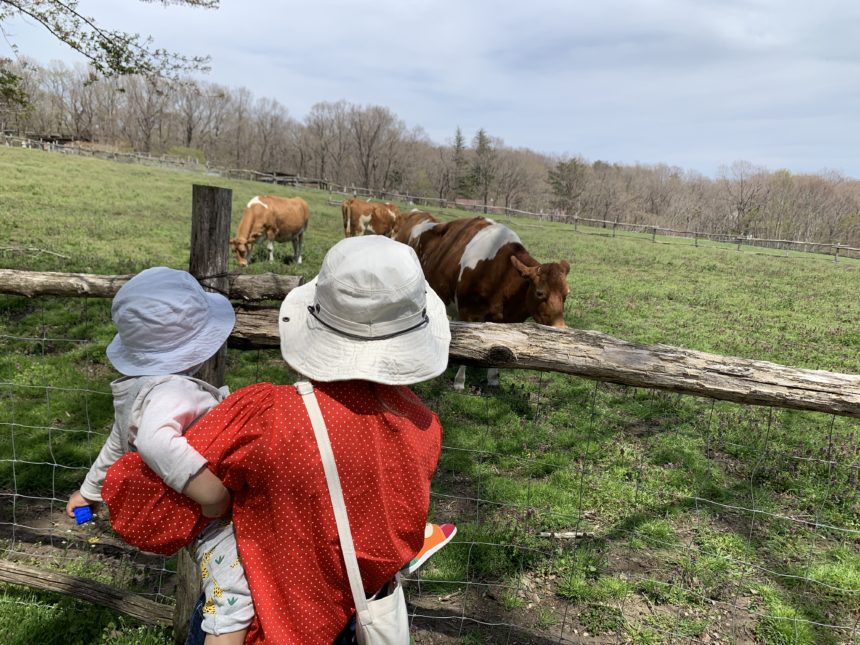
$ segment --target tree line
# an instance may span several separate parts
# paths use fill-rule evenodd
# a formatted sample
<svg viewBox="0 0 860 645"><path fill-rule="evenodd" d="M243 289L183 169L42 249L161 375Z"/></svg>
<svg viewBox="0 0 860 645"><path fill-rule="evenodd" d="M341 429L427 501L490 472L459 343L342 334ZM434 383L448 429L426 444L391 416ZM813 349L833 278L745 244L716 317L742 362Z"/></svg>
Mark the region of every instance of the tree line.
<svg viewBox="0 0 860 645"><path fill-rule="evenodd" d="M46 67L25 59L0 61L0 129L11 133L61 137L136 152L192 156L215 166L293 174L346 185L539 212L563 219L573 216L709 233L860 246L860 182L834 171L798 175L785 170L769 170L741 160L721 168L716 178L664 164L634 165L587 160L578 156L561 158L528 149L507 147L502 139L482 129L467 135L458 127L447 142L433 142L420 126L409 126L386 106L353 104L345 100L317 103L301 118L294 117L284 105L269 97L256 97L248 90L187 78L179 80L135 74L104 77L89 67L54 63Z"/></svg>

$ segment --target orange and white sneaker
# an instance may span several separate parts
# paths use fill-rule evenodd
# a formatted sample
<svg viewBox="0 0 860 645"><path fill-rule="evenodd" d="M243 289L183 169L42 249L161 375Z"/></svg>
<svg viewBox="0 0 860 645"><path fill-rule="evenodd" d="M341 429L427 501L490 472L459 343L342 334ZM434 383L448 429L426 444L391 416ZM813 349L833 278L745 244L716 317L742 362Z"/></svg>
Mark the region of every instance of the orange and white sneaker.
<svg viewBox="0 0 860 645"><path fill-rule="evenodd" d="M423 546L413 559L411 560L403 567L402 572L409 574L413 573L418 569L434 554L447 544L456 534L457 530L455 525L449 523L443 524L435 524L427 523L425 527L425 537Z"/></svg>

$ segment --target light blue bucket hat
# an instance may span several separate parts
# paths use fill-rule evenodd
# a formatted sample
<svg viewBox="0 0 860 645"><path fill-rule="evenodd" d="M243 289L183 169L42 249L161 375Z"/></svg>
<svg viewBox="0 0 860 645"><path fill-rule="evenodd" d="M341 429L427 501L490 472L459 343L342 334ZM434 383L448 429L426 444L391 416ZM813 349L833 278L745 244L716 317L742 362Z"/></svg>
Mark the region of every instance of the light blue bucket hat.
<svg viewBox="0 0 860 645"><path fill-rule="evenodd" d="M205 292L195 278L187 272L163 267L155 267L141 271L120 288L112 302L112 318L118 332L106 350L108 358L116 370L126 376L159 375L182 373L202 363L215 354L227 339L235 323L235 315L231 303L222 294Z"/></svg>

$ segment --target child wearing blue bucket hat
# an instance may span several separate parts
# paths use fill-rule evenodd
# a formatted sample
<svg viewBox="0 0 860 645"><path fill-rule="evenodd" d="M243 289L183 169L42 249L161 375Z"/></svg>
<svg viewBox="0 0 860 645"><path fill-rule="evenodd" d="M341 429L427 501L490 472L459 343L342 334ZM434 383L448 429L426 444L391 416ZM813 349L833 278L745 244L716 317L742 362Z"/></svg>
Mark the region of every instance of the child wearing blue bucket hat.
<svg viewBox="0 0 860 645"><path fill-rule="evenodd" d="M67 514L81 521L89 515L86 510L102 501L101 493L108 468L127 452L136 450L144 462L170 487L200 504L204 517L221 518L230 507L230 494L219 479L206 467L208 461L186 442L184 432L225 397L228 393L192 376L202 364L220 349L234 326L235 316L231 303L221 294L205 292L190 273L164 267L155 267L140 272L119 289L112 303L112 317L118 332L106 350L109 361L124 376L111 383L115 413L113 428L79 490L72 494L67 505ZM232 524L228 518L215 520L202 532L194 547L206 594L203 625L207 645L242 642L255 612L239 556Z"/></svg>

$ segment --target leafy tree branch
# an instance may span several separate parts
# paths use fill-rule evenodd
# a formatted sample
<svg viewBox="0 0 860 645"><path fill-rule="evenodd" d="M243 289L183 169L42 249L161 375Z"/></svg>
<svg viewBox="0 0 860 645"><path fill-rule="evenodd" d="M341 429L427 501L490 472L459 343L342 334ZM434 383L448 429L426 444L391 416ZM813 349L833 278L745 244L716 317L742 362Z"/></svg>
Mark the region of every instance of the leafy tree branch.
<svg viewBox="0 0 860 645"><path fill-rule="evenodd" d="M103 27L93 18L79 13L77 0L0 0L0 28L17 53L17 47L3 26L10 18L19 17L35 21L55 37L85 57L95 72L106 77L139 74L147 76L158 76L174 80L191 71L208 71L209 56L189 56L154 47L152 37ZM163 6L187 6L208 9L217 9L221 0L139 0L150 4L157 3Z"/></svg>

